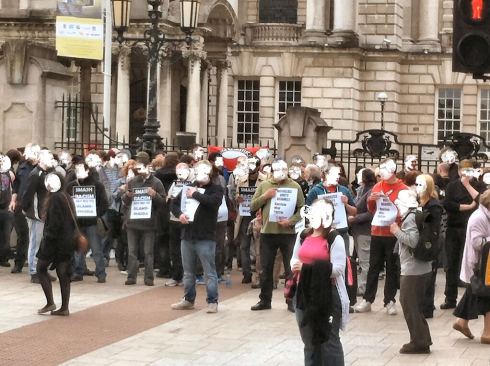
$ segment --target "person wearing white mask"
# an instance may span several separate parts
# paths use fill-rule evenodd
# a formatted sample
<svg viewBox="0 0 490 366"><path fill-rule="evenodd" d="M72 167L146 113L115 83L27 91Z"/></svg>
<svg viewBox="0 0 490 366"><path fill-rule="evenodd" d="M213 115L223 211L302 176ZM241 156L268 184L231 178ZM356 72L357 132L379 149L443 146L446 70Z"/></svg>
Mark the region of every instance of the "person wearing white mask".
<svg viewBox="0 0 490 366"><path fill-rule="evenodd" d="M36 271L37 259L36 255L41 241L44 225L43 213L47 195L47 191L44 182L46 175L53 170L53 155L47 150L41 150L37 156L38 165L30 172L26 189L22 201L22 207L28 220L30 232L29 240L28 257L29 274L31 274L31 283L39 283L39 279ZM54 281L56 278L52 276L50 278Z"/></svg>
<svg viewBox="0 0 490 366"><path fill-rule="evenodd" d="M390 231L397 239L398 251L400 258L401 271L400 286L400 301L408 328L410 335L410 342L403 345L399 352L402 354L425 354L430 353L430 348L432 342L429 328L423 312L423 307L426 289L430 281L431 277L432 266L431 262L422 261L414 257L413 252L417 245L419 240L419 233L416 222L416 212L418 207L417 194L411 190L401 190L395 202L402 220L401 226L397 223L390 224Z"/></svg>
<svg viewBox="0 0 490 366"><path fill-rule="evenodd" d="M397 260L394 250L397 239L391 232L389 225L383 226L371 225L370 259L365 292L361 303L356 306L354 310L359 313L371 311L371 305L374 301L377 293L379 274L384 266L386 271L386 277L384 289L384 306L388 315L396 315L397 311L395 303L395 298L397 290L398 274ZM384 197L388 198L392 205L398 197L399 191L409 189L401 180L396 177L396 173L397 167L395 161L391 159L387 159L382 161L379 167L379 174L381 179L372 189L371 194L367 200L368 210L375 215L377 210L377 201ZM400 224L400 218L398 215L396 221Z"/></svg>
<svg viewBox="0 0 490 366"><path fill-rule="evenodd" d="M450 148L446 148L442 150L441 149L441 153L440 158L442 162L448 164L449 166L449 170L448 174L450 181L457 180L459 177L459 171L458 164L456 163L458 156L457 152Z"/></svg>
<svg viewBox="0 0 490 366"><path fill-rule="evenodd" d="M136 176L125 186L126 190L122 197L123 202L129 215L126 221L126 227L128 242L128 265L127 269L128 275L125 285L135 285L137 281L137 277L139 266L138 256L140 244L143 246L144 254L144 285L149 286L154 286L154 253L156 229L160 213L165 204L166 197L166 193L162 182L158 179L149 171L150 161L141 152L137 154L138 161L135 168ZM135 201L135 189L146 189L146 193L151 201L151 212L148 218L131 217L131 208Z"/></svg>
<svg viewBox="0 0 490 366"><path fill-rule="evenodd" d="M184 274L184 297L177 303L171 305L173 310L188 310L193 309L196 296L196 262L198 257L201 261L206 280L207 304L207 313L218 313L218 282L215 263L216 239L216 231L219 207L221 206L224 192L222 187L211 182L212 164L205 160L195 164L195 181L185 191L186 199L192 199L197 201L198 205L194 213L192 222L189 213L185 213L185 208L181 206L183 190L171 203L171 212L178 218L182 225L182 234L181 249Z"/></svg>
<svg viewBox="0 0 490 366"><path fill-rule="evenodd" d="M448 225L446 235L446 243L445 247L446 251L447 263L445 293L445 301L440 306L441 309L451 309L456 307L458 292L458 282L460 270L460 265L466 237L466 231L468 220L471 215L478 207L478 200L480 195L486 188L479 185L479 182L474 179L474 162L471 160L462 160L459 165L459 179L453 180L447 185L443 205L447 213L448 219Z"/></svg>
<svg viewBox="0 0 490 366"><path fill-rule="evenodd" d="M10 253L10 236L13 218L14 217L13 210L16 198L15 193L13 193L12 187L15 177L11 169L11 159L6 155L0 154L0 267L10 267L9 261Z"/></svg>
<svg viewBox="0 0 490 366"><path fill-rule="evenodd" d="M327 164L327 160L325 156L321 154L314 154L313 157L313 163L321 169L323 169Z"/></svg>
<svg viewBox="0 0 490 366"><path fill-rule="evenodd" d="M290 260L295 239L294 225L300 220L300 209L304 204L305 200L300 186L295 181L288 177L288 167L286 162L281 159L276 159L272 164L272 178L261 183L258 187L252 199L250 207L252 211L262 210L262 221L260 254L262 270L262 285L258 303L251 307L252 311L271 309L271 304L273 288L273 275L274 263L278 249L282 254L285 271L287 278L291 277ZM270 221L271 203L279 188L286 188L297 190L294 214L290 217L286 218L280 218L276 221ZM288 309L294 311L292 304L288 302Z"/></svg>
<svg viewBox="0 0 490 366"><path fill-rule="evenodd" d="M309 366L318 365L344 365L344 356L343 349L339 334L339 329L345 329L349 316L349 300L345 283L346 258L345 245L341 236L332 226L335 213L332 202L324 199L316 199L311 206L307 206L301 211L307 211L306 216L309 221L309 227L297 235L293 253L290 263L293 273L299 277L295 298L296 318L302 340L304 344L304 364Z"/></svg>
<svg viewBox="0 0 490 366"><path fill-rule="evenodd" d="M289 169L289 177L298 183L302 189L304 197L306 198L309 192L310 188L307 181L303 178L303 174L302 167L299 165L292 165Z"/></svg>
<svg viewBox="0 0 490 366"><path fill-rule="evenodd" d="M490 189L490 168L489 170L488 168L484 170L482 176L482 181L485 185L487 189Z"/></svg>
<svg viewBox="0 0 490 366"><path fill-rule="evenodd" d="M45 213L45 222L43 234L42 243L37 254L37 272L46 300L46 305L38 310L38 314L43 314L49 312L53 315L64 316L69 316L70 283L71 263L74 253L74 247L73 242L76 226L74 214L75 210L73 202L70 196L64 192L63 181L62 177L54 173L50 173L45 177L44 184L48 194ZM57 275L59 279L62 302L61 307L57 310L54 302L51 281L48 272L49 267L55 267Z"/></svg>

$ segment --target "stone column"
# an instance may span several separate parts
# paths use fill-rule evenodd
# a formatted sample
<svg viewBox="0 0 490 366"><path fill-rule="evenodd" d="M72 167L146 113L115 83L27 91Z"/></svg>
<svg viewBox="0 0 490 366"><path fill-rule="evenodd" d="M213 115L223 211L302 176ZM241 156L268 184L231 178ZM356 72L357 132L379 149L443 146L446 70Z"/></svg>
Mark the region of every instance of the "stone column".
<svg viewBox="0 0 490 366"><path fill-rule="evenodd" d="M164 60L161 64L159 94L158 117L160 124L159 134L162 138L163 143L167 143L171 144L172 140L172 92L172 66L169 60Z"/></svg>
<svg viewBox="0 0 490 366"><path fill-rule="evenodd" d="M188 72L187 108L186 111L186 126L185 131L196 133L196 140L199 141L201 136L200 125L200 120L201 116L200 112L201 90L201 59L204 58L204 52L194 51L188 51L187 56L189 61Z"/></svg>
<svg viewBox="0 0 490 366"><path fill-rule="evenodd" d="M200 115L201 113L200 120L200 138L198 142L207 145L207 141L209 137L208 134L208 114L209 92L209 70L210 64L205 63L201 66L203 67L201 78L201 88Z"/></svg>
<svg viewBox="0 0 490 366"><path fill-rule="evenodd" d="M228 79L228 69L229 65L227 61L219 63L217 67L218 88L218 108L217 117L216 136L218 145L220 145L227 141L228 123L228 88L229 84Z"/></svg>
<svg viewBox="0 0 490 366"><path fill-rule="evenodd" d="M130 128L130 57L131 49L126 46L121 46L118 61L117 84L116 118L116 130L118 141L129 142Z"/></svg>
<svg viewBox="0 0 490 366"><path fill-rule="evenodd" d="M439 44L439 1L429 1L421 0L419 3L419 43L426 44L430 45Z"/></svg>
<svg viewBox="0 0 490 366"><path fill-rule="evenodd" d="M326 21L325 17L326 9L326 0L307 0L306 21L306 29L304 39L306 43L316 43L324 45L327 39L326 34Z"/></svg>
<svg viewBox="0 0 490 366"><path fill-rule="evenodd" d="M354 47L358 45L358 38L355 32L355 0L335 0L334 7L334 24L332 33L328 41L331 46L346 47Z"/></svg>

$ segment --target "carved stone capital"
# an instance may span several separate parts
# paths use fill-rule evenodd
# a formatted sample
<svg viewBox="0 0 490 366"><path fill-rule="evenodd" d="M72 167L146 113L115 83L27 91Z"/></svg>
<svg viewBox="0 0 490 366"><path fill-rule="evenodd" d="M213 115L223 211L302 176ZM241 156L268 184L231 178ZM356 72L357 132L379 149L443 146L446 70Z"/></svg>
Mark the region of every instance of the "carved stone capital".
<svg viewBox="0 0 490 366"><path fill-rule="evenodd" d="M123 71L128 71L130 67L130 59L131 51L132 51L130 47L125 45L121 45L119 49L118 61Z"/></svg>

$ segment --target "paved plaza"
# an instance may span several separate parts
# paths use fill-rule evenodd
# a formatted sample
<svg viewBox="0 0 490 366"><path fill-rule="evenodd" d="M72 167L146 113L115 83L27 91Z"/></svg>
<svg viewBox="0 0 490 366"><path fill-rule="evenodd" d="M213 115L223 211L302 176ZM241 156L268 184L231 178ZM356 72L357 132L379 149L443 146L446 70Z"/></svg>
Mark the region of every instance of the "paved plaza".
<svg viewBox="0 0 490 366"><path fill-rule="evenodd" d="M218 314L205 314L204 286L199 286L196 310L190 312L170 310L169 305L182 295L182 288L166 288L160 278L152 289L139 283L135 286L124 286L125 277L110 266L107 284L97 284L93 277L85 277L84 281L72 284L71 315L68 319L36 315L36 309L43 305L43 294L39 285L29 284L27 274L11 275L8 269L0 268L0 297L2 301L0 320L0 365L55 365L59 364L83 366L96 365L232 365L237 366L256 365L285 366L302 365L302 346L294 315L286 311L281 288L274 293L273 307L271 311L251 312L250 307L258 300L258 291L240 283L241 273L234 271L231 289L220 284L221 300ZM397 350L408 341L408 333L400 308L398 316L388 316L382 311L379 296L371 314L352 314L347 330L341 334L347 365L393 365L490 366L490 346L483 346L478 341L482 328L482 319L469 323L476 337L473 341L465 339L451 328L454 318L450 311L436 310L434 319L429 320L434 345L430 355L400 355ZM443 300L442 285L437 286L437 305ZM54 286L55 300L60 304L58 282ZM444 277L439 273L438 284L444 283Z"/></svg>

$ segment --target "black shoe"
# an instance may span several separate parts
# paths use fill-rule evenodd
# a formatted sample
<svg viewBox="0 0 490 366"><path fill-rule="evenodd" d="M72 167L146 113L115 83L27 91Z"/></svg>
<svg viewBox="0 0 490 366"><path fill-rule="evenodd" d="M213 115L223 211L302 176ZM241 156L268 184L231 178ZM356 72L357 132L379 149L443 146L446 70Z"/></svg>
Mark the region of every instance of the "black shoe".
<svg viewBox="0 0 490 366"><path fill-rule="evenodd" d="M72 275L71 280L71 282L78 282L83 281L83 276L77 275Z"/></svg>
<svg viewBox="0 0 490 366"><path fill-rule="evenodd" d="M146 286L154 286L154 280L150 279L152 280L145 280L144 283Z"/></svg>
<svg viewBox="0 0 490 366"><path fill-rule="evenodd" d="M351 306L349 306L349 312L350 314L355 313L355 311L353 307Z"/></svg>
<svg viewBox="0 0 490 366"><path fill-rule="evenodd" d="M40 282L39 278L37 274L33 274L35 275L31 275L31 279L30 282L36 284L40 284Z"/></svg>
<svg viewBox="0 0 490 366"><path fill-rule="evenodd" d="M22 266L16 265L12 268L11 272L12 274L21 273L22 271Z"/></svg>
<svg viewBox="0 0 490 366"><path fill-rule="evenodd" d="M126 268L121 262L118 262L117 265L119 271L123 271L127 269Z"/></svg>
<svg viewBox="0 0 490 366"><path fill-rule="evenodd" d="M445 310L449 309L453 309L456 308L456 302L450 302L446 300L443 304L440 305L440 309Z"/></svg>
<svg viewBox="0 0 490 366"><path fill-rule="evenodd" d="M428 346L425 347L417 346L411 343L410 343L403 345L399 352L402 354L429 354L430 352L430 347Z"/></svg>
<svg viewBox="0 0 490 366"><path fill-rule="evenodd" d="M129 279L125 281L125 285L134 285L136 284L136 280Z"/></svg>
<svg viewBox="0 0 490 366"><path fill-rule="evenodd" d="M97 282L98 283L106 283L106 278L105 276L103 277L98 277Z"/></svg>
<svg viewBox="0 0 490 366"><path fill-rule="evenodd" d="M254 311L266 310L271 309L271 305L270 303L266 303L262 301L259 301L258 303L251 307L251 310Z"/></svg>
<svg viewBox="0 0 490 366"><path fill-rule="evenodd" d="M252 283L252 277L250 276L244 276L244 277L241 282L243 284L247 284Z"/></svg>
<svg viewBox="0 0 490 366"><path fill-rule="evenodd" d="M4 262L0 262L0 267L3 267L10 268L10 263L7 261L2 261Z"/></svg>
<svg viewBox="0 0 490 366"><path fill-rule="evenodd" d="M85 276L95 276L95 272L88 269L86 269L83 274Z"/></svg>
<svg viewBox="0 0 490 366"><path fill-rule="evenodd" d="M292 313L295 313L295 309L293 304L292 301L289 301L287 305L287 310Z"/></svg>

